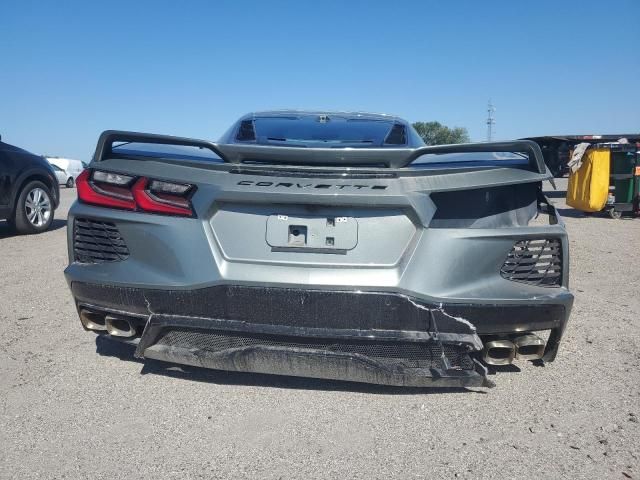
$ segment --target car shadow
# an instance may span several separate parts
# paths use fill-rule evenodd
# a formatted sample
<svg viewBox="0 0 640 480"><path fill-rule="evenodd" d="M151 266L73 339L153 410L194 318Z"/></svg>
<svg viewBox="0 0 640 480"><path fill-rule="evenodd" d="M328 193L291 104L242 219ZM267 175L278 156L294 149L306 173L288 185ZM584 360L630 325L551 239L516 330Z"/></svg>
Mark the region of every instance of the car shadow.
<svg viewBox="0 0 640 480"><path fill-rule="evenodd" d="M489 393L483 389L476 389L461 387L436 388L422 387L401 387L332 380L252 373L223 371L191 366L174 364L150 359L140 359L133 357L137 346L112 340L104 336L96 336L96 352L100 355L118 358L123 361L131 361L142 365L140 375L160 375L180 380L193 381L220 385L266 387L286 389L346 392L375 394L380 395L404 395L458 393L473 393L484 394Z"/></svg>
<svg viewBox="0 0 640 480"><path fill-rule="evenodd" d="M571 208L557 208L558 213L563 217L574 218L585 218L593 216L593 215Z"/></svg>
<svg viewBox="0 0 640 480"><path fill-rule="evenodd" d="M521 368L513 364L507 365L488 365L488 375L496 375L500 373L521 373Z"/></svg>
<svg viewBox="0 0 640 480"><path fill-rule="evenodd" d="M584 212L576 209L570 208L559 208L557 209L561 216L565 217L576 218L600 218L611 219L607 211L589 212Z"/></svg>
<svg viewBox="0 0 640 480"><path fill-rule="evenodd" d="M565 198L567 193L566 190L546 190L545 189L544 194L547 198L555 198L553 199L561 198Z"/></svg>
<svg viewBox="0 0 640 480"><path fill-rule="evenodd" d="M20 235L5 221L0 221L0 239L12 237ZM66 227L67 223L67 219L54 219L51 224L47 231L42 233L53 231Z"/></svg>

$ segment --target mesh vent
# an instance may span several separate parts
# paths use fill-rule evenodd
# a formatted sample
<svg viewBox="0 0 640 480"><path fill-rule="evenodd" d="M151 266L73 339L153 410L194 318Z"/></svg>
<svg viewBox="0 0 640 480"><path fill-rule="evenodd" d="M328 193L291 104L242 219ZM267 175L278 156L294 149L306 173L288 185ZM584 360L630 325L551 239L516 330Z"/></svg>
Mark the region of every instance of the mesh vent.
<svg viewBox="0 0 640 480"><path fill-rule="evenodd" d="M129 252L124 240L114 223L81 218L76 218L74 223L73 240L75 261L83 263L96 263L113 262L125 260L129 256Z"/></svg>
<svg viewBox="0 0 640 480"><path fill-rule="evenodd" d="M508 280L543 286L560 286L562 281L562 251L560 239L536 239L518 241L510 251L501 269L501 275Z"/></svg>
<svg viewBox="0 0 640 480"><path fill-rule="evenodd" d="M473 368L473 362L464 347L446 344L442 347L434 342L428 343L353 341L344 341L336 342L326 339L279 337L268 335L253 335L230 332L219 332L177 329L173 329L165 332L157 344L181 348L195 348L213 353L231 349L259 346L315 350L364 355L389 367L420 368L443 368L442 357L443 350L452 368L468 370Z"/></svg>

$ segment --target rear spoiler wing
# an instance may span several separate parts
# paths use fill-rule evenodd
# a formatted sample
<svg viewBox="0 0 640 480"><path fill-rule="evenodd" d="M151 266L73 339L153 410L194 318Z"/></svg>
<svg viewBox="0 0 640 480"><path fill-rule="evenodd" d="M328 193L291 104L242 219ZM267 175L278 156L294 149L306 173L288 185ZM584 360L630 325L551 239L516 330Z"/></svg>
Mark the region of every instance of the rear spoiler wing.
<svg viewBox="0 0 640 480"><path fill-rule="evenodd" d="M542 174L548 173L539 145L529 140L521 140L501 142L462 144L420 147L414 149L382 148L367 148L357 149L277 147L249 144L219 144L203 140L145 133L109 130L100 135L92 161L97 162L114 157L113 144L117 142L143 143L195 147L211 151L225 162L235 164L250 162L302 165L309 166L332 166L369 167L382 166L390 168L402 168L409 165L418 158L427 154L481 153L479 152L522 153L527 155L532 171Z"/></svg>

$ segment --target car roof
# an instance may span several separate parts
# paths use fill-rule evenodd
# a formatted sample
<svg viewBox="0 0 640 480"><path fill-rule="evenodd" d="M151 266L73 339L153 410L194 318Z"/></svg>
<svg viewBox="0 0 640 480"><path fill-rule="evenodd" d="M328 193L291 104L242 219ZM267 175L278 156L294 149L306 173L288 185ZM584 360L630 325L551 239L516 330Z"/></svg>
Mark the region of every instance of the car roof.
<svg viewBox="0 0 640 480"><path fill-rule="evenodd" d="M0 141L0 151L3 151L24 154L37 156L39 156L35 154L19 147Z"/></svg>
<svg viewBox="0 0 640 480"><path fill-rule="evenodd" d="M240 120L245 120L251 118L271 116L272 117L283 116L281 117L292 116L302 117L305 116L319 116L317 115L338 116L352 118L394 121L406 123L406 121L397 116L381 113L375 113L356 111L334 111L306 110L283 109L285 110L272 110L252 112L243 116Z"/></svg>

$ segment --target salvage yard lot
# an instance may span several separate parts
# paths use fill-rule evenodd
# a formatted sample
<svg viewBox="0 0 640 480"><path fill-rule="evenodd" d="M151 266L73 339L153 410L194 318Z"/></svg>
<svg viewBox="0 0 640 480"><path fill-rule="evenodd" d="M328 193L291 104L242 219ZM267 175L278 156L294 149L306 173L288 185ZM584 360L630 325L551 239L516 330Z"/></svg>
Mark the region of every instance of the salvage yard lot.
<svg viewBox="0 0 640 480"><path fill-rule="evenodd" d="M62 273L67 263L65 218L76 191L62 188L62 202L51 230L39 236L13 237L0 221L0 299L0 478L374 478L488 478L492 477L589 478L640 478L640 219L612 220L604 216L585 217L562 203L567 181L558 181L559 190L550 194L566 220L571 246L571 287L577 299L557 361L542 367L519 363L522 371L503 371L491 377L497 384L495 389L412 390L314 380L209 371L134 360L130 349L101 340L82 330Z"/></svg>

